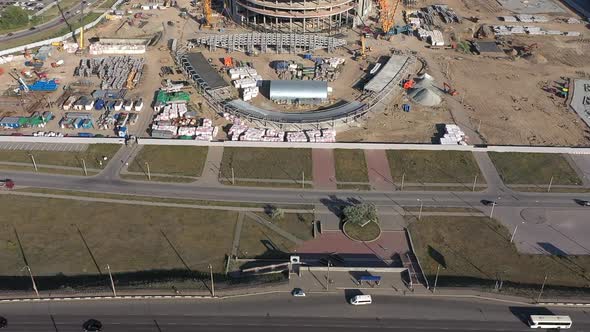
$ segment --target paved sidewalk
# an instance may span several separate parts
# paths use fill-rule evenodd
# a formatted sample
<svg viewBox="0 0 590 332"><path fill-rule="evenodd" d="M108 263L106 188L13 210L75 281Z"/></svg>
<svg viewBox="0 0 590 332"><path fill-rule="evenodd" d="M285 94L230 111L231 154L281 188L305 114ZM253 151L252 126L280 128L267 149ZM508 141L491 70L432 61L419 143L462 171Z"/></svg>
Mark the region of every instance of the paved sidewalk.
<svg viewBox="0 0 590 332"><path fill-rule="evenodd" d="M583 186L590 187L590 155L565 155L566 159L578 174L583 182Z"/></svg>
<svg viewBox="0 0 590 332"><path fill-rule="evenodd" d="M382 150L364 150L368 173L369 183L374 190L387 191L392 191L396 189L391 174L390 166L387 158L386 151Z"/></svg>
<svg viewBox="0 0 590 332"><path fill-rule="evenodd" d="M495 166L492 161L487 152L473 152L473 155L487 183L488 189L487 191L492 192L497 191L509 193L511 191L503 182Z"/></svg>
<svg viewBox="0 0 590 332"><path fill-rule="evenodd" d="M213 185L220 185L219 180L221 163L222 161L224 148L216 146L210 146L208 150L207 158L205 164L202 175L197 183L198 185L205 184L210 186Z"/></svg>
<svg viewBox="0 0 590 332"><path fill-rule="evenodd" d="M313 148L312 151L312 162L313 182L314 188L319 189L337 189L335 165L334 154L332 149L317 149Z"/></svg>

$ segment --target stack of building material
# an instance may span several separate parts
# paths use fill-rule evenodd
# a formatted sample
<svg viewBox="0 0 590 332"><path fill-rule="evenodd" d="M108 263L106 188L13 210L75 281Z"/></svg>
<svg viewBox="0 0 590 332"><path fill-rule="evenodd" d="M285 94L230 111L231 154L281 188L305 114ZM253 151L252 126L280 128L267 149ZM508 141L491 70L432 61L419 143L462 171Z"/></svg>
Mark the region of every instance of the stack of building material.
<svg viewBox="0 0 590 332"><path fill-rule="evenodd" d="M229 130L228 135L231 139L233 141L239 141L241 136L248 130L248 126L237 124L233 124Z"/></svg>
<svg viewBox="0 0 590 332"><path fill-rule="evenodd" d="M285 138L285 132L283 131L278 131L271 129L266 129L266 132L264 138L263 136L263 141L268 142L283 142Z"/></svg>
<svg viewBox="0 0 590 332"><path fill-rule="evenodd" d="M266 131L265 129L253 128L249 128L240 138L241 141L262 141Z"/></svg>
<svg viewBox="0 0 590 332"><path fill-rule="evenodd" d="M154 121L166 121L183 117L188 110L186 104L167 104L162 110L155 118Z"/></svg>
<svg viewBox="0 0 590 332"><path fill-rule="evenodd" d="M457 125L453 124L445 124L445 132L444 136L440 138L440 144L447 145L468 145L465 141L466 135Z"/></svg>
<svg viewBox="0 0 590 332"><path fill-rule="evenodd" d="M296 132L287 132L286 134L286 138L287 142L308 142L308 139L305 133L306 132L300 131Z"/></svg>
<svg viewBox="0 0 590 332"><path fill-rule="evenodd" d="M257 72L254 68L248 67L236 67L228 70L229 75L231 80L234 80L248 78L252 78L256 79L261 80L262 78Z"/></svg>
<svg viewBox="0 0 590 332"><path fill-rule="evenodd" d="M430 44L434 46L444 46L445 44L443 35L441 31L437 30L433 30L430 35L429 38Z"/></svg>
<svg viewBox="0 0 590 332"><path fill-rule="evenodd" d="M252 99L257 97L259 93L259 89L256 85L255 87L252 87L244 88L242 92L242 98L244 101L248 101Z"/></svg>
<svg viewBox="0 0 590 332"><path fill-rule="evenodd" d="M331 143L336 141L336 130L332 129L321 129L322 133L322 138L321 142L327 143Z"/></svg>
<svg viewBox="0 0 590 332"><path fill-rule="evenodd" d="M163 131L167 131L175 135L177 134L178 126L159 124L153 124L152 126L152 130Z"/></svg>
<svg viewBox="0 0 590 332"><path fill-rule="evenodd" d="M200 127L196 127L195 136L195 140L206 141L210 141L214 140L217 135L218 131L218 127L214 127L198 126Z"/></svg>
<svg viewBox="0 0 590 332"><path fill-rule="evenodd" d="M94 58L86 58L81 60L79 65L74 72L75 76L90 77L96 75L101 79L101 89L121 89L130 82L136 85L142 76L144 63L144 58L132 58L128 56L112 56L114 57Z"/></svg>

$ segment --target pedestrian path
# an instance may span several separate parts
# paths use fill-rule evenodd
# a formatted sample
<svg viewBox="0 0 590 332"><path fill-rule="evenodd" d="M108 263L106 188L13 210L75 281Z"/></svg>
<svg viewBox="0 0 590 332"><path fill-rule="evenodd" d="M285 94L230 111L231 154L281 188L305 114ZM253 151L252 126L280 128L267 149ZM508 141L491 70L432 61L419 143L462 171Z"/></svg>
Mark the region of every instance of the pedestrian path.
<svg viewBox="0 0 590 332"><path fill-rule="evenodd" d="M312 149L312 162L313 182L314 188L319 189L337 189L335 165L334 154L332 149Z"/></svg>
<svg viewBox="0 0 590 332"><path fill-rule="evenodd" d="M197 182L199 185L204 184L211 186L214 185L220 185L219 181L219 177L224 148L221 146L209 146L207 157L203 171L199 181Z"/></svg>
<svg viewBox="0 0 590 332"><path fill-rule="evenodd" d="M487 183L488 191L500 191L509 192L511 191L503 182L495 166L492 161L487 152L473 152L473 155Z"/></svg>
<svg viewBox="0 0 590 332"><path fill-rule="evenodd" d="M369 180L372 189L382 191L391 191L395 190L395 187L391 173L389 162L387 158L386 151L382 150L364 150L367 167Z"/></svg>

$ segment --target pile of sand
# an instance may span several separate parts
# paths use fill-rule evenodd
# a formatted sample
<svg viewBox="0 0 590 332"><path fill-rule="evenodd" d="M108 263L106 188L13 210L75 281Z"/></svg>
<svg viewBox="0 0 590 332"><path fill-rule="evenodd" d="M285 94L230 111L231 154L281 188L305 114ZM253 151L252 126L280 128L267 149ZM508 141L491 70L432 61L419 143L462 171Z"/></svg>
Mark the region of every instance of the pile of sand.
<svg viewBox="0 0 590 332"><path fill-rule="evenodd" d="M442 98L435 92L430 88L416 88L409 92L409 96L413 99L413 101L424 106L432 107L437 106L442 102Z"/></svg>

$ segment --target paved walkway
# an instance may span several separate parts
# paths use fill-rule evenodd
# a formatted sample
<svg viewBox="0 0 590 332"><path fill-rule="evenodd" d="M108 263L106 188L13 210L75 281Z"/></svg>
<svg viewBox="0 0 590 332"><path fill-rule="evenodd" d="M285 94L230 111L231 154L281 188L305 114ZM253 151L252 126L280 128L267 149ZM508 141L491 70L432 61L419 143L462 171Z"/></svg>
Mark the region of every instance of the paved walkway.
<svg viewBox="0 0 590 332"><path fill-rule="evenodd" d="M566 159L578 174L580 177L584 186L586 187L590 187L590 155L563 155Z"/></svg>
<svg viewBox="0 0 590 332"><path fill-rule="evenodd" d="M143 146L135 144L130 144L119 149L107 164L102 172L96 177L102 179L116 179L120 178L121 172L127 171L128 165L133 161L135 157L141 150Z"/></svg>
<svg viewBox="0 0 590 332"><path fill-rule="evenodd" d="M393 180L389 163L387 158L386 151L382 150L364 150L368 173L369 183L374 190L392 191L396 189Z"/></svg>
<svg viewBox="0 0 590 332"><path fill-rule="evenodd" d="M317 149L313 148L312 151L312 160L313 182L314 188L319 189L337 189L335 165L334 154L332 149Z"/></svg>
<svg viewBox="0 0 590 332"><path fill-rule="evenodd" d="M511 190L505 186L495 166L492 161L487 152L473 152L474 157L487 183L488 191L510 192Z"/></svg>
<svg viewBox="0 0 590 332"><path fill-rule="evenodd" d="M200 185L202 184L211 185L220 185L219 180L220 171L224 147L213 146L209 147L207 157L201 177L197 183Z"/></svg>
<svg viewBox="0 0 590 332"><path fill-rule="evenodd" d="M277 233L283 237L298 245L304 242L304 241L296 237L295 236L279 227L270 221L252 212L245 212L245 215L257 222L261 225L265 226Z"/></svg>

